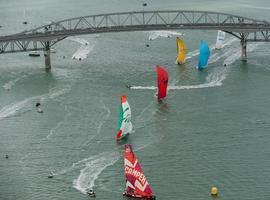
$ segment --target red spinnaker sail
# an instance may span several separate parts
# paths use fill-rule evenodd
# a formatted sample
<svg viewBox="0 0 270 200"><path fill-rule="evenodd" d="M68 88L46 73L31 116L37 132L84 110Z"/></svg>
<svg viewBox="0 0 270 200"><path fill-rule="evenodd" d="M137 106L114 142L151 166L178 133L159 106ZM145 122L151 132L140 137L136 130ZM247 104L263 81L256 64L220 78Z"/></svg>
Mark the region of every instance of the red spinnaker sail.
<svg viewBox="0 0 270 200"><path fill-rule="evenodd" d="M125 171L126 183L126 188L124 193L123 194L127 196L139 198L150 199L155 199L155 197L150 187L142 170L141 166L132 149L131 145L127 144L125 145L124 158Z"/></svg>
<svg viewBox="0 0 270 200"><path fill-rule="evenodd" d="M158 65L156 68L157 76L158 92L157 97L159 98L157 99L162 99L166 97L167 93L168 76L168 73L166 69L161 66Z"/></svg>

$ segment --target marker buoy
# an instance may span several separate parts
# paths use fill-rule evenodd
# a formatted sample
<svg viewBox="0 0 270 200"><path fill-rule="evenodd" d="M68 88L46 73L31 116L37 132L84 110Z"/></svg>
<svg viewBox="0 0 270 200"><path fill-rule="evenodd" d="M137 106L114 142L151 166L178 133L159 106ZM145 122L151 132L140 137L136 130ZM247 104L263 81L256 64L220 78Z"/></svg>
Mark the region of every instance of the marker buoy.
<svg viewBox="0 0 270 200"><path fill-rule="evenodd" d="M211 186L211 195L213 196L217 196L218 195L218 191L217 187L213 186L212 188Z"/></svg>

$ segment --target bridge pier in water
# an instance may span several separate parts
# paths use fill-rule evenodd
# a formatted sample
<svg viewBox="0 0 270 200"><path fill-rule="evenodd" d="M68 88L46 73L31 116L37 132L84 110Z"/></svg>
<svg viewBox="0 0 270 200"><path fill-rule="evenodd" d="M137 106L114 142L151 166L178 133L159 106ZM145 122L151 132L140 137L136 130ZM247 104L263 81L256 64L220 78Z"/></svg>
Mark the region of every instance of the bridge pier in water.
<svg viewBox="0 0 270 200"><path fill-rule="evenodd" d="M45 60L45 68L46 70L50 70L51 68L50 52L50 42L45 42L44 54Z"/></svg>
<svg viewBox="0 0 270 200"><path fill-rule="evenodd" d="M240 44L241 42L241 58L243 62L247 62L247 43L246 39L242 38Z"/></svg>

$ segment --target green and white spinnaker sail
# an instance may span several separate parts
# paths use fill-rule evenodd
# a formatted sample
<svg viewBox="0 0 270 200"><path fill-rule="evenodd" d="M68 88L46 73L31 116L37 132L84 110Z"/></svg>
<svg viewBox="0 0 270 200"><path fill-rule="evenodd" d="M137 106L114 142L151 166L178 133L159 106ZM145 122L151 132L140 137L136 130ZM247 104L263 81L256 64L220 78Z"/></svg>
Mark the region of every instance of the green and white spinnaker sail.
<svg viewBox="0 0 270 200"><path fill-rule="evenodd" d="M131 110L128 102L126 98L126 96L121 96L121 103L119 115L118 124L118 132L115 139L120 140L124 138L130 133L131 133L133 126L132 128L131 117Z"/></svg>

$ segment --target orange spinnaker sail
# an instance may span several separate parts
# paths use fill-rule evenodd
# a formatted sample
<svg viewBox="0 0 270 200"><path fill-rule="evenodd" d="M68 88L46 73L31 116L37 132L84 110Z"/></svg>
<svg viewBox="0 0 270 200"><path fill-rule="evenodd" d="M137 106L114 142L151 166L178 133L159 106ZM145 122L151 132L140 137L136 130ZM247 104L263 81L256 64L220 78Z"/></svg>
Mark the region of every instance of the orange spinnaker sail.
<svg viewBox="0 0 270 200"><path fill-rule="evenodd" d="M124 156L125 173L126 181L126 188L124 193L122 194L131 197L141 198L148 199L155 199L155 197L153 192L148 182L147 181L140 164L133 151L131 145L127 144L125 145Z"/></svg>
<svg viewBox="0 0 270 200"><path fill-rule="evenodd" d="M181 64L185 63L186 51L186 46L184 42L181 38L177 37L176 39L177 49L177 56L176 60L177 64Z"/></svg>
<svg viewBox="0 0 270 200"><path fill-rule="evenodd" d="M166 69L161 66L157 65L159 66L156 67L157 77L158 92L157 95L158 99L160 100L165 98L167 94L168 75L168 73Z"/></svg>

